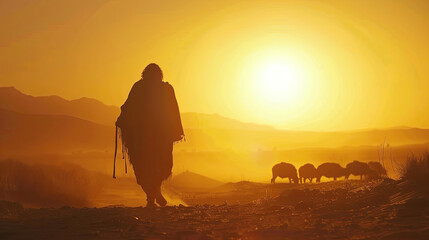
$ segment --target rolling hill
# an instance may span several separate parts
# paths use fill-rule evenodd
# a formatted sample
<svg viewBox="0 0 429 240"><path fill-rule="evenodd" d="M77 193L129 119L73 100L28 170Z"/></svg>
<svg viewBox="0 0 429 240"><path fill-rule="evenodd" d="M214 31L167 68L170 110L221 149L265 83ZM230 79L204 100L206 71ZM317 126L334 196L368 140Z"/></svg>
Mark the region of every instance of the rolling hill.
<svg viewBox="0 0 429 240"><path fill-rule="evenodd" d="M69 153L75 151L105 150L113 148L114 131L114 127L110 127L73 117L61 115L25 114L7 110L0 109L0 153L6 154L9 153L21 154L36 153Z"/></svg>
<svg viewBox="0 0 429 240"><path fill-rule="evenodd" d="M223 184L222 182L213 179L193 172L187 171L186 171L174 176L168 180L168 182L172 187L180 189L197 190L207 189L211 189L219 186Z"/></svg>

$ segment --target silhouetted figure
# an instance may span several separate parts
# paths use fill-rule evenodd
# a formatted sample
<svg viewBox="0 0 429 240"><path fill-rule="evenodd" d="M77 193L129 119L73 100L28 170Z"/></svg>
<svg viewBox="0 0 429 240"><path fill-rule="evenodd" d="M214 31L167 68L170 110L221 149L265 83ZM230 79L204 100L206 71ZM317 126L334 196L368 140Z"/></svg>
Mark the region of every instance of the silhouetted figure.
<svg viewBox="0 0 429 240"><path fill-rule="evenodd" d="M355 160L355 161L352 162L347 164L346 166L347 172L346 179L348 179L350 175L360 176L360 180L364 179L363 178L363 176L367 176L371 174L372 172L367 163L361 162Z"/></svg>
<svg viewBox="0 0 429 240"><path fill-rule="evenodd" d="M142 74L142 79L136 82L132 88L126 101L121 108L121 113L117 120L116 125L120 128L122 141L125 151L128 155L136 176L137 183L142 187L147 196L147 206L152 207L155 200L161 206L165 206L167 202L161 193L161 183L170 176L173 164L172 153L173 147L173 143L182 139L184 135L178 106L173 88L169 83L162 81L163 77L162 71L158 65L151 63L144 70Z"/></svg>
<svg viewBox="0 0 429 240"><path fill-rule="evenodd" d="M284 178L289 178L289 182L292 183L292 179L294 183L298 184L298 178L297 171L294 165L288 163L282 162L281 163L274 165L272 169L272 174L273 176L270 182L274 184L277 177Z"/></svg>
<svg viewBox="0 0 429 240"><path fill-rule="evenodd" d="M324 176L328 178L333 178L335 182L338 179L336 178L342 177L347 175L347 169L346 169L342 167L337 163L331 163L327 162L329 163L324 163L318 166L317 171L317 182L320 182L321 177Z"/></svg>
<svg viewBox="0 0 429 240"><path fill-rule="evenodd" d="M305 183L306 179L309 179L310 184L311 183L313 178L317 178L317 171L314 165L309 163L304 165L299 168L299 173L300 183Z"/></svg>

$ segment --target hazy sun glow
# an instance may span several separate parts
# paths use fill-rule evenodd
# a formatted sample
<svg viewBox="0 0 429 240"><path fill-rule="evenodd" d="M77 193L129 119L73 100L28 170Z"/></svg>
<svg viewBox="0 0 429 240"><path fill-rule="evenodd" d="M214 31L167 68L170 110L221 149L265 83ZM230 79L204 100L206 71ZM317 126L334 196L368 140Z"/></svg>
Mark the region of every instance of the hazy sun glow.
<svg viewBox="0 0 429 240"><path fill-rule="evenodd" d="M318 68L312 61L313 56L291 46L285 47L284 46L271 44L271 46L263 48L253 52L248 53L246 58L243 61L242 71L238 73L237 79L241 79L239 87L241 94L243 114L249 115L253 118L263 122L268 122L274 125L287 122L297 122L301 119L305 118L309 118L316 112L308 110L315 105L315 100L322 91L319 79Z"/></svg>
<svg viewBox="0 0 429 240"><path fill-rule="evenodd" d="M302 80L298 70L292 65L287 62L280 60L275 59L266 62L258 69L257 78L256 90L260 98L267 103L274 104L285 103L289 103L295 100L301 93L302 84Z"/></svg>

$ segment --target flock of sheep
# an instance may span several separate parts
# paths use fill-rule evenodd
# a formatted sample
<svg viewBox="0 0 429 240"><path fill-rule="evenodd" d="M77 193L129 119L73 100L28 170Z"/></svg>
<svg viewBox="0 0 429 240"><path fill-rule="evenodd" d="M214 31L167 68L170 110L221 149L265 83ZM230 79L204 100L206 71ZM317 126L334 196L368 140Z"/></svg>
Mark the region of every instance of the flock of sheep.
<svg viewBox="0 0 429 240"><path fill-rule="evenodd" d="M270 183L275 183L275 179L278 177L283 178L289 178L289 182L300 183L304 183L308 179L311 183L314 178L316 178L317 182L320 182L321 177L333 178L335 180L341 177L345 177L345 179L348 179L350 175L360 176L360 180L364 176L374 178L384 176L386 175L386 171L384 167L378 162L370 162L366 163L357 161L353 161L344 168L338 163L324 163L320 165L316 168L313 164L308 163L304 165L299 168L299 178L296 167L289 163L282 162L273 166L272 171L273 176Z"/></svg>

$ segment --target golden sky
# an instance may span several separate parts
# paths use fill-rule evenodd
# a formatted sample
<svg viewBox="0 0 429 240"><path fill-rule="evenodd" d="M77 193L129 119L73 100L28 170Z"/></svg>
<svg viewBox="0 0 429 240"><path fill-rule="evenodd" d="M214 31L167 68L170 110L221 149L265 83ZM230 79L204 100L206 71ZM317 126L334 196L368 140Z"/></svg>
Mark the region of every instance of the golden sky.
<svg viewBox="0 0 429 240"><path fill-rule="evenodd" d="M144 66L154 61L163 68L166 81L174 85L182 112L216 113L243 121L269 124L279 128L322 131L400 126L429 127L429 1L372 0L348 1L302 1L207 1L75 0L71 1L41 0L21 0L17 1L0 1L0 86L12 85L26 93L34 95L59 95L69 99L85 96L96 98L108 104L122 105L133 83L138 80Z"/></svg>

